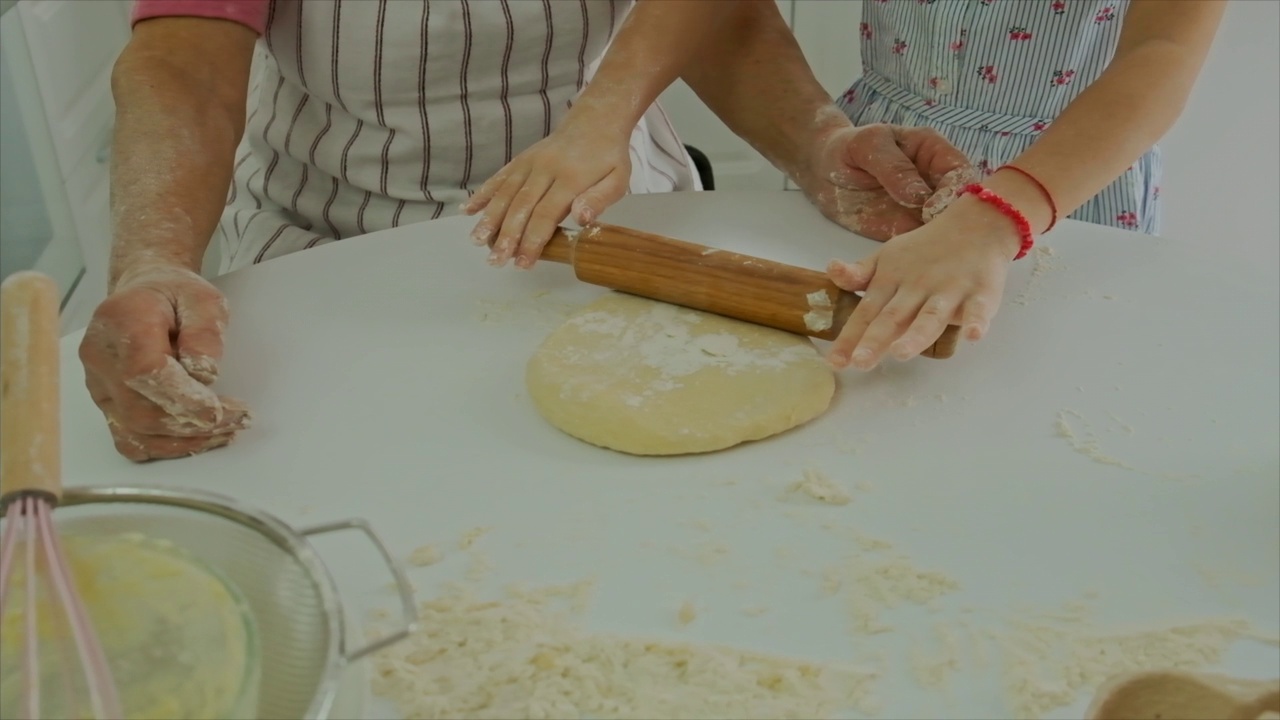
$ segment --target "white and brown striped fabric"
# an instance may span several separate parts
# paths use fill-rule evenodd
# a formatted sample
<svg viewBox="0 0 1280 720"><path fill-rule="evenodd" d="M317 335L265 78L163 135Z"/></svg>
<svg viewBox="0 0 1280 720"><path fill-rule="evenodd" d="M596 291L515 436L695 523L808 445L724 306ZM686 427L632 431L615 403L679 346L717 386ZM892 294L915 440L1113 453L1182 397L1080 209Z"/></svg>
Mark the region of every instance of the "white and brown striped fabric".
<svg viewBox="0 0 1280 720"><path fill-rule="evenodd" d="M468 195L522 150L551 133L591 75L631 0L273 0L267 27L256 56L245 137L237 153L235 175L218 237L224 272L347 237L454 214ZM661 106L651 107L631 137L631 193L701 189L695 169Z"/></svg>

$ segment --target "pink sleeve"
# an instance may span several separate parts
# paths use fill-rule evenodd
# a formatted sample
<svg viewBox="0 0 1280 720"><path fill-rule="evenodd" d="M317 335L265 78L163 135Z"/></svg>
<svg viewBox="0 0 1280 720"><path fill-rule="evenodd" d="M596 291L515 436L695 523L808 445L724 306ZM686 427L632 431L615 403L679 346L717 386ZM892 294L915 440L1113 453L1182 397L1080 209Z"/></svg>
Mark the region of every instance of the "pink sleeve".
<svg viewBox="0 0 1280 720"><path fill-rule="evenodd" d="M271 0L135 0L132 12L132 23L135 24L143 20L161 17L196 17L228 20L247 26L261 35L265 32Z"/></svg>

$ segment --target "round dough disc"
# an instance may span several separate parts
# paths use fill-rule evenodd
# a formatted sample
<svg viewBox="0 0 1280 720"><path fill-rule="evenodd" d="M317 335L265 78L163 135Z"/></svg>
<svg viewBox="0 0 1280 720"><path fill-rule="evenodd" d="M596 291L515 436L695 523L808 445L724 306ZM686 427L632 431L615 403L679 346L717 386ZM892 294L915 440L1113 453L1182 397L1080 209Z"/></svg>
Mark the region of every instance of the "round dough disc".
<svg viewBox="0 0 1280 720"><path fill-rule="evenodd" d="M781 433L815 418L829 407L835 388L835 375L807 337L620 293L609 293L574 314L536 349L527 366L526 381L531 398L544 418L558 429L589 443L636 455L671 455L714 451Z"/></svg>

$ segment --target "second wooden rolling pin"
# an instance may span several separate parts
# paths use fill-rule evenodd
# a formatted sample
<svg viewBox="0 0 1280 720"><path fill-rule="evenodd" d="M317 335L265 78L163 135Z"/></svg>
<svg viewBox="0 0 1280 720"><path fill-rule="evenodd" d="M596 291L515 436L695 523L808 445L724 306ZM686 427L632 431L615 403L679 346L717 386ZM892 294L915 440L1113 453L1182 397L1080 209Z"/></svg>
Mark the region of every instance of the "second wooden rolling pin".
<svg viewBox="0 0 1280 720"><path fill-rule="evenodd" d="M580 281L644 297L824 340L835 340L859 301L858 296L837 287L825 273L603 223L592 223L579 231L557 230L542 252L541 259L569 264ZM953 356L958 342L958 326L948 325L937 341L921 355L941 359Z"/></svg>

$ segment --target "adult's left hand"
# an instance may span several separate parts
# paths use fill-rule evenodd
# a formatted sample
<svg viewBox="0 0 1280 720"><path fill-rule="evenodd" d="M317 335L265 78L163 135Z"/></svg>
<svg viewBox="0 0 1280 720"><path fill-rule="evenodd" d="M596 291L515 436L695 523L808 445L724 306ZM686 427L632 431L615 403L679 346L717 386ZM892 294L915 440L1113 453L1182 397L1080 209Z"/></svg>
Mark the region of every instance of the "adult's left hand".
<svg viewBox="0 0 1280 720"><path fill-rule="evenodd" d="M501 267L514 258L516 266L523 269L532 267L557 227L571 214L577 223L585 224L592 221L627 192L631 173L629 150L630 128L613 127L616 123L593 122L585 115L576 116L572 112L552 134L523 151L484 184L461 208L468 216L483 211L471 235L474 244L490 247L489 263Z"/></svg>
<svg viewBox="0 0 1280 720"><path fill-rule="evenodd" d="M875 124L861 127L837 126L817 138L804 171L794 178L815 206L829 219L862 236L882 241L919 228L953 199L957 191L978 178L978 174L964 155L934 129Z"/></svg>

